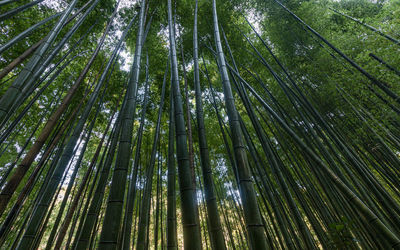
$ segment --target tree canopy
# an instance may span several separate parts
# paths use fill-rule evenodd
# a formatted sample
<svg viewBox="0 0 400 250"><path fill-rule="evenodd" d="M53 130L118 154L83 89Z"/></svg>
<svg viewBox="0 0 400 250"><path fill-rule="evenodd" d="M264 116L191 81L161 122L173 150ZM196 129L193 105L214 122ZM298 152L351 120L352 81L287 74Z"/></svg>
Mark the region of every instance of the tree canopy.
<svg viewBox="0 0 400 250"><path fill-rule="evenodd" d="M395 0L263 0L135 0L62 0L1 0L0 8L0 249L329 249L400 249L400 2Z"/></svg>

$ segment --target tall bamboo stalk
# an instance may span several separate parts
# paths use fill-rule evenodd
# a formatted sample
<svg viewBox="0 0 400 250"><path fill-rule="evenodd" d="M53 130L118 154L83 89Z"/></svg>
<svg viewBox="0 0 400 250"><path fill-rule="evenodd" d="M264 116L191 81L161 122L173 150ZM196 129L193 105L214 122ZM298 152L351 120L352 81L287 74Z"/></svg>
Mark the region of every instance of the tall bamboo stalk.
<svg viewBox="0 0 400 250"><path fill-rule="evenodd" d="M4 122L5 117L14 103L20 96L25 83L27 81L34 71L44 55L47 52L62 28L64 23L76 4L78 0L73 0L70 4L46 38L46 41L37 49L27 65L19 74L13 83L0 100L0 124Z"/></svg>
<svg viewBox="0 0 400 250"><path fill-rule="evenodd" d="M110 192L100 239L99 249L104 249L117 246L120 229L125 192L125 188L127 173L132 148L132 132L135 110L133 110L136 101L135 97L137 85L139 79L141 55L143 43L145 12L146 1L142 0L139 16L139 24L136 42L135 52L130 81L128 82L126 103L123 110L121 110L121 131L115 167L111 185Z"/></svg>
<svg viewBox="0 0 400 250"><path fill-rule="evenodd" d="M37 138L34 144L24 158L17 168L13 175L2 190L0 194L0 214L2 214L13 194L21 181L30 167L35 158L42 148L44 144L53 130L55 125L57 124L58 120L68 107L71 102L74 95L85 78L88 72L99 52L110 28L114 15L115 17L116 12L115 12L108 24L99 43L91 57L83 70L74 84L70 89L60 105L57 109L49 118L41 132Z"/></svg>
<svg viewBox="0 0 400 250"><path fill-rule="evenodd" d="M246 153L244 149L243 137L234 100L228 75L219 32L216 2L215 0L212 1L212 6L214 29L214 37L217 50L218 59L223 87L225 103L227 110L232 137L232 141L234 148L234 154L236 159L239 182L238 184L240 188L240 194L243 201L244 216L246 221L247 230L250 242L250 247L253 249L268 249L268 247L258 206L255 192L249 171L248 161Z"/></svg>
<svg viewBox="0 0 400 250"><path fill-rule="evenodd" d="M141 250L145 249L149 242L145 240L146 236L147 230L149 226L148 224L150 211L150 206L151 194L153 183L152 183L154 172L154 167L156 159L157 147L159 141L162 112L164 104L165 92L165 88L167 80L166 78L168 70L168 62L167 64L166 73L165 71L164 77L161 94L161 98L160 102L158 115L154 137L153 145L149 164L147 167L146 179L146 183L144 189L144 193L141 204L139 220L138 237L136 243L136 249Z"/></svg>
<svg viewBox="0 0 400 250"><path fill-rule="evenodd" d="M194 80L196 104L196 115L198 127L198 131L200 154L203 177L205 198L207 206L208 218L208 222L210 226L210 236L213 249L226 249L224 236L221 225L217 202L215 194L212 172L209 156L208 144L206 137L203 110L202 96L200 85L198 53L197 15L198 9L198 1L196 0L195 4L193 34L193 50L194 72Z"/></svg>
<svg viewBox="0 0 400 250"><path fill-rule="evenodd" d="M177 232L176 209L176 193L175 189L176 185L176 170L174 153L175 151L175 140L174 131L175 127L174 120L174 103L173 98L172 87L170 91L169 120L168 147L168 155L167 166L168 170L167 187L167 236L166 234L167 242L167 250L178 250L177 237ZM171 88L172 86L172 77L171 79Z"/></svg>
<svg viewBox="0 0 400 250"><path fill-rule="evenodd" d="M200 229L198 224L197 201L193 186L193 182L189 162L189 158L187 146L187 138L183 113L182 97L181 97L178 78L178 73L176 49L175 34L175 27L172 20L172 13L171 0L168 0L168 16L169 36L172 71L172 83L174 106L176 137L177 154L179 183L181 194L181 202L182 220L184 239L184 247L190 249L196 250L197 249L201 249L201 242Z"/></svg>

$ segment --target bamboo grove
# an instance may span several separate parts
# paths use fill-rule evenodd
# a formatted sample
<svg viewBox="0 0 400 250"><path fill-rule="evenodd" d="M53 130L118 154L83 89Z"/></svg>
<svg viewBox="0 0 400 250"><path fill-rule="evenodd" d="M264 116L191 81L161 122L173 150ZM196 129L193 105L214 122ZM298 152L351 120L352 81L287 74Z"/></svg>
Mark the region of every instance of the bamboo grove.
<svg viewBox="0 0 400 250"><path fill-rule="evenodd" d="M326 249L400 249L400 2L393 0L310 0L230 0L62 0L1 0L0 8L0 249Z"/></svg>

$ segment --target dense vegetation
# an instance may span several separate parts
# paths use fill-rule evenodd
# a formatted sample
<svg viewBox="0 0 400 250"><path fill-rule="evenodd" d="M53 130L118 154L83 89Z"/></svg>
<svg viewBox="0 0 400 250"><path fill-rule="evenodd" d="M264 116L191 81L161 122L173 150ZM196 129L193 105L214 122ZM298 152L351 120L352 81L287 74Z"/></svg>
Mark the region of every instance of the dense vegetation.
<svg viewBox="0 0 400 250"><path fill-rule="evenodd" d="M166 0L70 0L56 1L1 0L0 8L0 249L13 249L204 249L400 249L400 2L396 0L313 0L309 1L289 0Z"/></svg>

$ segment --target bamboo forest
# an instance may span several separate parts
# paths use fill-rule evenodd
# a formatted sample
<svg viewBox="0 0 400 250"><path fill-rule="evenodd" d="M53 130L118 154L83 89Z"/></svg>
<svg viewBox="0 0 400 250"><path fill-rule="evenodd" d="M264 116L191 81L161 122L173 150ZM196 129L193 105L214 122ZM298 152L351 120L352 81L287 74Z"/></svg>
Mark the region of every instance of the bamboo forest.
<svg viewBox="0 0 400 250"><path fill-rule="evenodd" d="M400 0L0 0L0 249L139 249L197 250L204 249L252 249L400 249Z"/></svg>

